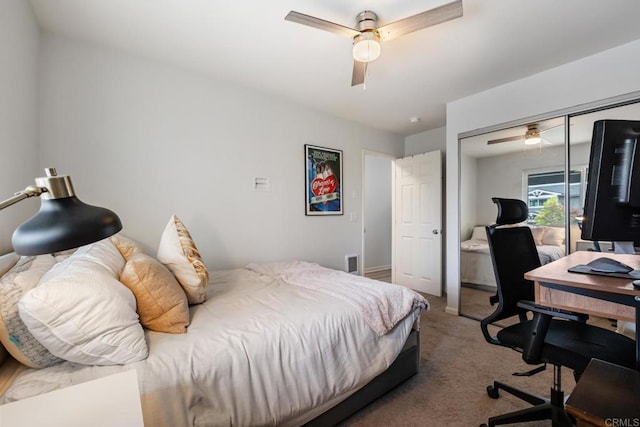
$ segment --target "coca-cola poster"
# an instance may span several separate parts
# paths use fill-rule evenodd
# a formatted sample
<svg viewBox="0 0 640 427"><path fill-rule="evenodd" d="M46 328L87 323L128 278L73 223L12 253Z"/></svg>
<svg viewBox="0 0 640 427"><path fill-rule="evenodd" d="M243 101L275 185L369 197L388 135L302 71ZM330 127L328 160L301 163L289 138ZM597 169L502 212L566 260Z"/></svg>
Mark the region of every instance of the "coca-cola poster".
<svg viewBox="0 0 640 427"><path fill-rule="evenodd" d="M343 214L342 198L342 150L337 150L309 145L305 145L306 177L306 215L339 215Z"/></svg>

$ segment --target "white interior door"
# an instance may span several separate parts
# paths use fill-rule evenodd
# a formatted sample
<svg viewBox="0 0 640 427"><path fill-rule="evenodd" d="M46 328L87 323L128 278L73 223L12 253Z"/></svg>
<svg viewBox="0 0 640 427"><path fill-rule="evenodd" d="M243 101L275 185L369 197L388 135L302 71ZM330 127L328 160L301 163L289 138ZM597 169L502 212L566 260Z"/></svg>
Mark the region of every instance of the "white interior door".
<svg viewBox="0 0 640 427"><path fill-rule="evenodd" d="M418 291L440 296L442 292L441 277L441 239L441 209L442 197L441 150L394 160L394 186L392 279L394 283L406 286Z"/></svg>

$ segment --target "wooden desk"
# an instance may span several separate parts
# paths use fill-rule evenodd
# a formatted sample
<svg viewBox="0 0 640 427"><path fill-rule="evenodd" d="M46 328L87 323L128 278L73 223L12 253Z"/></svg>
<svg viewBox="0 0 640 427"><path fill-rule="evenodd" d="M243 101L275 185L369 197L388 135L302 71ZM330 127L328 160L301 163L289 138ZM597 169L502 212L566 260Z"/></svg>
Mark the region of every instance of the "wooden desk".
<svg viewBox="0 0 640 427"><path fill-rule="evenodd" d="M582 251L577 251L567 256L526 273L524 277L535 282L535 294L536 302L547 306L604 317L630 321L636 323L636 367L640 370L640 289L635 289L632 284L632 280L595 275L574 273L567 272L568 268L581 264L586 264L595 259L603 256L616 259L640 271L640 256L628 254L617 254Z"/></svg>

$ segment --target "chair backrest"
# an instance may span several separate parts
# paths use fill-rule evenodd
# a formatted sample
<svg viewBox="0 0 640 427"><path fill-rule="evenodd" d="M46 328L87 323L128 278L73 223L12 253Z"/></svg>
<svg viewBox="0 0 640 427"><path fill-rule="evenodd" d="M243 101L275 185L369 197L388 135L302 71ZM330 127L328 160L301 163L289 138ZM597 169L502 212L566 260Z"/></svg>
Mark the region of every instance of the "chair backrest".
<svg viewBox="0 0 640 427"><path fill-rule="evenodd" d="M521 300L528 300L532 301L535 299L533 282L524 278L525 273L541 265L534 239L531 230L528 226L504 226L522 222L527 219L528 211L527 205L523 201L515 199L492 198L493 202L497 204L498 214L495 225L486 227L488 241L497 285L498 303L496 310L489 318L494 321L522 314L523 310L517 307L517 302Z"/></svg>

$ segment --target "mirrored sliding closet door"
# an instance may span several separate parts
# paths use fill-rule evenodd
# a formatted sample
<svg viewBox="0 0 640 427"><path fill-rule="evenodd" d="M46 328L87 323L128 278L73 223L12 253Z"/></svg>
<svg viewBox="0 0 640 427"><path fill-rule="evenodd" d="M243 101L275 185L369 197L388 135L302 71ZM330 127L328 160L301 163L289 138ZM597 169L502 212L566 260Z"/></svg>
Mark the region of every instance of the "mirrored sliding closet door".
<svg viewBox="0 0 640 427"><path fill-rule="evenodd" d="M640 120L640 102L636 99L546 119L467 137L460 139L460 225L461 229L460 256L460 314L481 320L494 310L488 299L496 293L495 279L484 227L495 222L496 210L491 197L517 198L526 201L529 211L527 225L531 228L542 264L550 262L574 251L583 250L608 252L614 250L612 242L594 242L582 240L580 235L585 198L589 159L594 122L601 119Z"/></svg>
<svg viewBox="0 0 640 427"><path fill-rule="evenodd" d="M485 226L495 223L496 209L491 197L514 198L526 201L529 207L528 225L534 230L540 255L550 259L556 259L564 255L566 238L564 208L566 202L573 203L571 191L567 197L565 181L565 163L566 153L564 116L465 138L460 141L460 199L461 219L460 266L461 288L460 314L481 320L493 311L488 299L496 293L495 277L486 237ZM570 176L569 180L580 179Z"/></svg>

